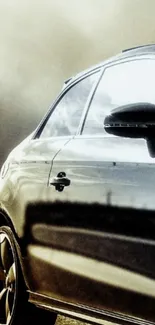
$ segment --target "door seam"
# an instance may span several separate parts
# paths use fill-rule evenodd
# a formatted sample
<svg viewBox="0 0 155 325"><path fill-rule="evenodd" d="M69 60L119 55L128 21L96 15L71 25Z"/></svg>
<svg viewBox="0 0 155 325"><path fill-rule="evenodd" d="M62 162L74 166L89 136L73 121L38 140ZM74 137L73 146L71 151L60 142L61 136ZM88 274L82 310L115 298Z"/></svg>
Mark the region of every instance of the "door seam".
<svg viewBox="0 0 155 325"><path fill-rule="evenodd" d="M52 159L51 163L51 167L50 168L48 177L47 182L47 187L49 187L49 183L50 177L52 170L53 166L53 162L56 157L62 149L63 147L64 149L65 145L67 145L74 137L70 139L66 142L65 143L56 153Z"/></svg>

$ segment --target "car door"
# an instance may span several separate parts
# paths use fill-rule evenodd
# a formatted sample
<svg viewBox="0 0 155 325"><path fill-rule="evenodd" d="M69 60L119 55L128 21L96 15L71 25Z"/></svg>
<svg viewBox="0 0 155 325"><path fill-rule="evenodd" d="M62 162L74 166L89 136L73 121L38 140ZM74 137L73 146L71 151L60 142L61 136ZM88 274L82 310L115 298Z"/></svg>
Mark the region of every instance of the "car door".
<svg viewBox="0 0 155 325"><path fill-rule="evenodd" d="M48 227L43 223L33 228L34 236L41 241L41 232L45 233L44 243L52 247L49 256L47 248L43 250L46 262L57 270L51 280L51 293L60 299L95 308L101 312L117 312L118 319L122 315L153 319L154 301L155 296L154 265L155 243L148 230L145 234L144 229L147 225L147 218L143 219L143 226L137 223L141 219L129 210L119 210L119 207L154 209L155 205L154 195L155 189L155 170L154 159L150 156L145 140L124 138L108 135L103 126L105 117L114 108L128 103L143 102L155 103L155 93L154 89L155 77L155 61L148 58L141 57L120 62L105 67L97 88L92 93L87 104L84 117L78 134L65 145L54 158L49 180L50 195L52 199L51 216L47 221ZM103 207L106 203L110 209L117 207L111 211Z"/></svg>
<svg viewBox="0 0 155 325"><path fill-rule="evenodd" d="M17 206L17 216L18 220L17 225L17 231L20 237L25 237L26 244L31 237L30 235L32 231L31 226L33 221L36 225L41 221L46 223L46 219L48 216L46 212L46 208L49 204L53 203L53 199L50 186L48 186L48 180L54 157L76 134L80 124L82 115L93 90L100 75L100 69L93 70L93 72L78 78L65 88L48 114L38 129L34 138L24 145L23 149L20 148L20 154L19 161L14 163L14 169L8 177L11 185L14 179L14 193L17 193L12 203L9 199L9 206L13 206L14 210ZM40 292L40 286L44 286L44 292L49 280L46 276L41 282L38 275L32 281L39 262L38 258L36 262L37 253L32 254L32 250L28 250L28 262L25 273L28 274L28 282L32 290L36 284L35 290ZM40 249L39 251L41 264L44 271L39 274L44 277L45 269L44 260L45 256ZM42 240L47 239L46 232L45 229L41 235ZM45 203L45 209L40 209L40 204ZM15 199L17 203L15 205Z"/></svg>

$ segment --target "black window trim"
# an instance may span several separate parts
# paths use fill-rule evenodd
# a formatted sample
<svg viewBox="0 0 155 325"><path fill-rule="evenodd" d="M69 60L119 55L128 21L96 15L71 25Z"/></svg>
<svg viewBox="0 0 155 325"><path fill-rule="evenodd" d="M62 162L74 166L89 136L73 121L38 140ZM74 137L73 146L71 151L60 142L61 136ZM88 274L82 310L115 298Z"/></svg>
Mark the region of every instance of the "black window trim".
<svg viewBox="0 0 155 325"><path fill-rule="evenodd" d="M91 102L92 99L95 92L97 88L101 78L103 74L104 68L103 66L102 68L101 68L97 71L99 74L96 81L94 83L94 85L93 85L87 100L84 108L83 111L80 122L79 127L77 130L77 132L75 136L81 134L81 129L83 129L83 125L84 125L87 112L89 109Z"/></svg>
<svg viewBox="0 0 155 325"><path fill-rule="evenodd" d="M97 89L100 82L104 74L106 69L114 66L128 62L130 62L142 60L155 60L155 55L143 54L144 55L140 55L136 56L134 55L131 57L120 59L116 61L105 64L101 69L101 76L100 74L97 84L96 82L96 87L93 87L95 91L91 92L91 96L89 98L89 102L87 102L87 107L85 107L84 112L83 116L82 114L83 119L82 123L80 123L81 128L78 129L78 133L76 134L76 138L80 138L81 136L84 138L94 138L92 137L98 138L96 137L102 138L111 137L111 135L106 135L105 133L98 135L94 135L90 134L86 135L87 134L82 134L87 117L91 104Z"/></svg>

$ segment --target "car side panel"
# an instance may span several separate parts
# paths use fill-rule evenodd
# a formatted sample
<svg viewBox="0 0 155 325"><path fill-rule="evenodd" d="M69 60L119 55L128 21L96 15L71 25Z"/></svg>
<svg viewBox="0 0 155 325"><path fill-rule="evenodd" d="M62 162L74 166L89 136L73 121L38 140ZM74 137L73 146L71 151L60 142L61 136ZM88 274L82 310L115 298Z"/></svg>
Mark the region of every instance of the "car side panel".
<svg viewBox="0 0 155 325"><path fill-rule="evenodd" d="M88 308L94 308L101 311L115 312L129 317L133 316L139 318L154 321L155 285L155 270L154 265L155 243L155 230L154 213L135 209L106 207L101 204L86 204L58 202L54 204L39 204L37 212L32 205L29 208L27 217L31 220L26 232L30 234L27 252L28 260L27 270L31 279L31 289L36 292L65 302L79 304Z"/></svg>
<svg viewBox="0 0 155 325"><path fill-rule="evenodd" d="M115 137L88 138L80 137L72 140L55 156L49 180L49 189L53 204L43 206L44 216L39 213L33 224L32 218L30 228L32 239L28 246L28 256L30 261L29 272L35 274L36 266L39 277L35 276L32 288L40 293L71 302L103 310L113 311L125 315L138 317L154 321L154 297L155 281L154 277L155 231L153 210L155 206L154 200L155 180L154 158L150 157L145 140L141 139L123 139ZM72 182L60 193L50 182L61 172L65 172L67 178ZM149 220L149 209L153 209ZM144 208L145 215L141 216ZM104 205L107 204L107 211ZM34 214L29 210L30 215ZM45 275L42 269L46 270ZM136 209L132 211L131 207Z"/></svg>
<svg viewBox="0 0 155 325"><path fill-rule="evenodd" d="M0 186L1 208L10 216L16 231L19 238L22 238L24 234L25 220L26 209L28 204L32 203L36 204L43 201L46 202L51 199L48 184L49 173L50 173L52 161L57 152L71 139L69 138L62 138L57 139L53 139L49 138L41 140L31 140L18 147L12 154L12 160L9 156L9 167L5 177L1 179Z"/></svg>

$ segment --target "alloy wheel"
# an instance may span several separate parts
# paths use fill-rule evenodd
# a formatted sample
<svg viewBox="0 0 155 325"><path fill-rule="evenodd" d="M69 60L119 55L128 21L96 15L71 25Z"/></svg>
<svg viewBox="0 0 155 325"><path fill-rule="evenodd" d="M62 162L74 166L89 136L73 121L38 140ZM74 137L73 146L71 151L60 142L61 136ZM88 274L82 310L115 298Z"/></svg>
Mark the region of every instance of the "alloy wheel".
<svg viewBox="0 0 155 325"><path fill-rule="evenodd" d="M0 234L0 324L4 324L8 325L13 317L15 306L17 291L17 261L16 259L14 246L11 242L6 232L1 231Z"/></svg>

